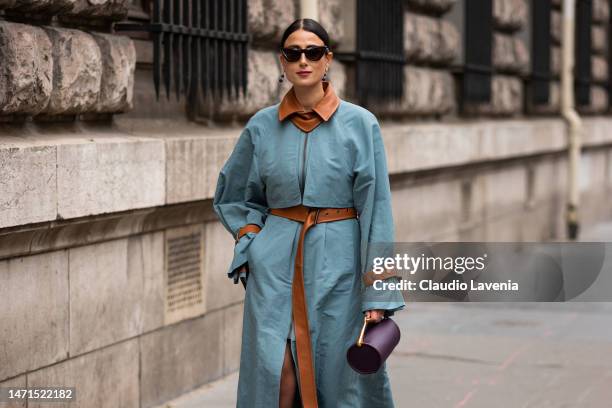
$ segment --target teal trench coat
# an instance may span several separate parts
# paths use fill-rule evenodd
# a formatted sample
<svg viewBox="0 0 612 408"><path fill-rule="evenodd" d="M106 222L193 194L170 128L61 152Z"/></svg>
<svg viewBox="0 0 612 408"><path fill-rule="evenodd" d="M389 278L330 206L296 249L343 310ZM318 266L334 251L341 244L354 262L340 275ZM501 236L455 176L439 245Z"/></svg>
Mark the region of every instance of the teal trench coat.
<svg viewBox="0 0 612 408"><path fill-rule="evenodd" d="M292 323L292 279L301 223L266 213L269 208L283 208L302 204L309 207L356 207L360 218L317 224L307 232L304 245L304 280L319 408L362 408L393 407L392 394L385 364L376 374L362 375L352 370L346 360L346 350L355 343L363 323L364 311L371 309L386 309L389 316L406 305L400 291L368 296L373 287L364 288L361 275L368 269L368 244L375 242L393 242L394 232L390 191L385 152L377 119L370 111L342 99L330 120L321 123L309 133L303 132L289 120L278 121L278 104L262 109L250 118L230 156L220 172L213 203L214 210L227 230L235 237L238 229L247 224L256 224L263 228L259 233L248 232L235 244L233 261L227 275L238 283L238 270L247 262L249 270L245 296L237 407L278 408L280 378L287 338L295 339ZM297 365L295 341L291 341L292 355Z"/></svg>

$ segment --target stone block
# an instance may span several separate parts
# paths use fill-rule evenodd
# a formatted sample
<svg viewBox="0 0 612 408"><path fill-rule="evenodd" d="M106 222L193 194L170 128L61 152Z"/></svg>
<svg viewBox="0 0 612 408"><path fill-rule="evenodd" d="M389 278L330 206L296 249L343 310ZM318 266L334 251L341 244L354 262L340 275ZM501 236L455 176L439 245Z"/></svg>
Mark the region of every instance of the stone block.
<svg viewBox="0 0 612 408"><path fill-rule="evenodd" d="M12 12L23 12L35 14L54 14L68 10L72 8L77 0L14 0L16 1L9 0L4 2L7 4L4 6Z"/></svg>
<svg viewBox="0 0 612 408"><path fill-rule="evenodd" d="M163 325L163 233L156 233L73 248L69 250L70 267L70 352L71 356L80 354L118 342Z"/></svg>
<svg viewBox="0 0 612 408"><path fill-rule="evenodd" d="M328 74L330 81L333 85L335 91L339 98L346 99L346 87L347 77L346 68L345 64L341 63L337 60L332 62Z"/></svg>
<svg viewBox="0 0 612 408"><path fill-rule="evenodd" d="M604 152L600 151L594 151L589 154L583 156L580 161L579 180L579 190L584 193L605 188L606 182L605 178L606 174L606 156Z"/></svg>
<svg viewBox="0 0 612 408"><path fill-rule="evenodd" d="M491 102L486 104L478 104L476 105L466 104L466 113L472 113L500 116L505 116L520 113L522 109L523 99L523 87L520 78L502 75L494 75L492 79L491 88Z"/></svg>
<svg viewBox="0 0 612 408"><path fill-rule="evenodd" d="M142 280L142 289L135 288L139 294L136 303L132 306L136 317L140 319L137 323L137 329L141 332L147 332L161 327L164 323L164 307L163 288L164 284L163 231L152 233L132 236L127 239L127 270L129 274L141 274Z"/></svg>
<svg viewBox="0 0 612 408"><path fill-rule="evenodd" d="M592 0L592 21L599 23L607 23L610 15L610 5L608 0Z"/></svg>
<svg viewBox="0 0 612 408"><path fill-rule="evenodd" d="M546 114L557 114L560 110L560 87L559 82L553 81L555 82L550 82L549 95L549 102L546 104L534 105L530 102L532 98L528 97L526 101L528 105L529 112L535 113Z"/></svg>
<svg viewBox="0 0 612 408"><path fill-rule="evenodd" d="M378 113L382 113L390 115L426 115L443 114L449 112L455 105L454 83L450 72L442 70L415 67L407 65L404 69L404 93L400 102L390 102L382 104L376 104L374 108Z"/></svg>
<svg viewBox="0 0 612 408"><path fill-rule="evenodd" d="M51 42L43 29L29 25L0 21L0 59L2 63L0 67L0 114L4 115L11 114L35 114L43 110L47 105L51 96L53 64L51 57Z"/></svg>
<svg viewBox="0 0 612 408"><path fill-rule="evenodd" d="M561 48L558 46L551 46L550 51L550 70L552 75L560 75L561 65Z"/></svg>
<svg viewBox="0 0 612 408"><path fill-rule="evenodd" d="M457 1L458 0L406 0L408 7L434 14L438 15L446 12L452 8Z"/></svg>
<svg viewBox="0 0 612 408"><path fill-rule="evenodd" d="M166 176L167 184L166 201L169 204L213 198L219 172L237 140L241 130L235 129L220 129L204 138L199 135L195 135L166 139Z"/></svg>
<svg viewBox="0 0 612 408"><path fill-rule="evenodd" d="M214 157L214 145L208 143L209 138L195 137L170 139L166 141L166 154L167 182L166 203L171 204L206 198L209 187L207 184L208 178L207 169L212 158L208 153L212 152Z"/></svg>
<svg viewBox="0 0 612 408"><path fill-rule="evenodd" d="M493 42L493 63L494 67L505 72L520 73L526 72L529 68L529 53L523 41L518 37L511 35L499 33L494 33Z"/></svg>
<svg viewBox="0 0 612 408"><path fill-rule="evenodd" d="M56 159L56 146L34 146L22 147L7 145L0 142L0 202L0 228L31 223L51 220L56 218L57 210Z"/></svg>
<svg viewBox="0 0 612 408"><path fill-rule="evenodd" d="M607 89L601 86L591 86L591 108L595 111L599 112L603 112L607 111L608 107L608 93Z"/></svg>
<svg viewBox="0 0 612 408"><path fill-rule="evenodd" d="M165 198L165 157L163 141L146 138L119 139L111 137L104 139L100 137L93 142L89 140L58 145L57 162L57 210L59 218L67 218L162 205Z"/></svg>
<svg viewBox="0 0 612 408"><path fill-rule="evenodd" d="M213 117L220 120L228 121L234 119L244 119L248 118L262 108L275 104L279 102L279 93L280 85L278 81L281 71L282 73L277 51L264 51L256 49L249 49L248 54L248 93L245 95L241 92L237 100L208 101L204 103L201 110L201 114L207 117Z"/></svg>
<svg viewBox="0 0 612 408"><path fill-rule="evenodd" d="M141 356L140 388L141 408L153 407L222 376L225 342L223 326L224 310L218 310L207 314L199 318L184 321L179 323L145 335L140 338Z"/></svg>
<svg viewBox="0 0 612 408"><path fill-rule="evenodd" d="M605 27L601 26L593 25L591 29L592 52L601 55L605 55L607 46L607 32Z"/></svg>
<svg viewBox="0 0 612 408"><path fill-rule="evenodd" d="M102 56L99 48L92 36L80 30L51 27L44 27L52 41L53 69L53 88L48 106L43 112L47 115L71 115L89 112L94 109L99 97L102 74Z"/></svg>
<svg viewBox="0 0 612 408"><path fill-rule="evenodd" d="M280 41L284 31L298 16L297 2L290 0L255 0L249 1L248 10L248 28L253 37L254 44L266 44L273 47L276 51L280 45Z"/></svg>
<svg viewBox="0 0 612 408"><path fill-rule="evenodd" d="M204 225L204 288L206 292L206 310L216 310L240 302L244 299L244 286L240 283L234 284L233 280L228 278L227 271L232 261L234 245L235 244L230 233L226 230L220 222L209 222Z"/></svg>
<svg viewBox="0 0 612 408"><path fill-rule="evenodd" d="M607 81L608 77L608 63L606 57L601 56L597 55L591 56L591 71L592 79L596 81Z"/></svg>
<svg viewBox="0 0 612 408"><path fill-rule="evenodd" d="M406 57L408 61L431 63L445 64L449 63L458 56L460 45L459 36L457 30L450 22L433 17L418 15L407 11L404 15L404 44Z"/></svg>
<svg viewBox="0 0 612 408"><path fill-rule="evenodd" d="M0 324L0 348L2 356L0 367L0 381L60 361L68 357L69 337L69 299L68 276L68 260L66 251L57 251L43 254L0 261L0 310L2 310L2 324Z"/></svg>
<svg viewBox="0 0 612 408"><path fill-rule="evenodd" d="M490 171L481 177L479 188L482 188L481 195L483 202L480 208L486 208L486 215L488 219L501 218L522 212L525 202L527 189L525 168L521 166L513 166Z"/></svg>
<svg viewBox="0 0 612 408"><path fill-rule="evenodd" d="M562 30L562 13L558 10L551 10L551 19L550 23L551 37L552 42L556 44L561 44Z"/></svg>
<svg viewBox="0 0 612 408"><path fill-rule="evenodd" d="M523 28L527 24L528 12L527 4L525 0L493 0L493 20L496 28L505 31L515 31Z"/></svg>
<svg viewBox="0 0 612 408"><path fill-rule="evenodd" d="M17 388L22 388L20 389L26 388L26 375L21 375L23 376L16 377L10 380L4 382L0 382L0 388L8 387ZM6 402L2 403L2 408L27 408L25 399L21 400L17 400L13 402Z"/></svg>
<svg viewBox="0 0 612 408"><path fill-rule="evenodd" d="M608 95L607 91L604 87L596 85L592 85L590 88L590 101L589 105L585 106L578 106L577 110L582 113L586 113L590 114L607 112L608 106Z"/></svg>
<svg viewBox="0 0 612 408"><path fill-rule="evenodd" d="M239 303L223 309L224 316L223 319L223 333L224 345L223 349L224 355L224 360L223 375L229 374L239 369L242 338L242 333L244 306L244 303Z"/></svg>
<svg viewBox="0 0 612 408"><path fill-rule="evenodd" d="M505 217L488 219L481 226L483 240L493 242L522 242L528 240L527 234L523 231L527 228L524 226L528 223L524 214L514 214Z"/></svg>
<svg viewBox="0 0 612 408"><path fill-rule="evenodd" d="M583 120L583 127L584 131L583 136L583 144L586 145L597 146L595 145L601 146L609 143L612 133L612 126L610 128L609 117L603 116L598 116L596 117L585 117ZM612 166L610 166L610 176L612 176ZM612 182L612 177L610 179Z"/></svg>
<svg viewBox="0 0 612 408"><path fill-rule="evenodd" d="M116 113L125 112L133 108L133 98L134 76L136 61L136 53L134 45L130 37L96 33L92 35L101 50L103 68L101 80L101 86L99 98L95 108L95 112L106 113Z"/></svg>
<svg viewBox="0 0 612 408"><path fill-rule="evenodd" d="M440 25L440 41L439 45L441 49L439 52L447 56L452 60L454 60L460 55L460 51L463 46L463 44L461 40L461 36L458 31L456 26L452 22L442 19L439 21Z"/></svg>
<svg viewBox="0 0 612 408"><path fill-rule="evenodd" d="M556 200L565 195L566 164L561 160L551 160L549 161L539 161L534 165L533 188L533 204L537 206L549 203Z"/></svg>
<svg viewBox="0 0 612 408"><path fill-rule="evenodd" d="M410 113L420 114L435 113L441 114L449 111L455 103L454 86L451 74L447 71L437 70L421 69L408 66L405 70L405 87L407 108Z"/></svg>
<svg viewBox="0 0 612 408"><path fill-rule="evenodd" d="M62 402L52 403L53 407L62 408L86 407L109 408L130 408L139 406L139 346L138 339L134 339L98 350L28 374L28 387L67 386L76 388L76 400L71 402ZM40 403L28 402L28 408L35 408L49 407L50 403Z"/></svg>
<svg viewBox="0 0 612 408"><path fill-rule="evenodd" d="M319 21L329 34L331 44L333 45L342 43L344 35L344 30L345 26L342 20L342 12L343 0L327 0L318 3L319 7Z"/></svg>
<svg viewBox="0 0 612 408"><path fill-rule="evenodd" d="M477 153L480 161L526 156L544 152L555 152L566 148L565 136L563 132L563 122L559 120L541 120L529 122L521 119L502 122L493 119L480 126L476 127L470 130L479 134Z"/></svg>
<svg viewBox="0 0 612 408"><path fill-rule="evenodd" d="M62 14L59 18L67 17L71 18L76 17L83 19L98 19L121 20L127 16L129 6L131 2L130 0L74 0L74 6Z"/></svg>
<svg viewBox="0 0 612 408"><path fill-rule="evenodd" d="M455 180L437 180L433 182L429 182L393 190L392 204L397 235L396 240L400 242L415 242L428 241L436 235L453 232L458 228L461 215L460 205L461 201L460 190Z"/></svg>

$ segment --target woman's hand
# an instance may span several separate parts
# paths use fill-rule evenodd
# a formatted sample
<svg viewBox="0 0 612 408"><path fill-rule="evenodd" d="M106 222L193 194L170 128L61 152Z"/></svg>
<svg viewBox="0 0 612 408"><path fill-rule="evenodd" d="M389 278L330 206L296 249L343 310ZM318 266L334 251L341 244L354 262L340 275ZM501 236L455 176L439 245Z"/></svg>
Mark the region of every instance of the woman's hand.
<svg viewBox="0 0 612 408"><path fill-rule="evenodd" d="M365 312L368 319L373 319L373 321L377 323L381 321L384 317L384 309L372 309L374 310L369 310Z"/></svg>
<svg viewBox="0 0 612 408"><path fill-rule="evenodd" d="M239 276L242 272L247 272L247 277L248 275L248 271L247 264L245 264L237 272ZM240 277L240 281L241 281L245 290L246 290L247 282L247 278L245 277Z"/></svg>

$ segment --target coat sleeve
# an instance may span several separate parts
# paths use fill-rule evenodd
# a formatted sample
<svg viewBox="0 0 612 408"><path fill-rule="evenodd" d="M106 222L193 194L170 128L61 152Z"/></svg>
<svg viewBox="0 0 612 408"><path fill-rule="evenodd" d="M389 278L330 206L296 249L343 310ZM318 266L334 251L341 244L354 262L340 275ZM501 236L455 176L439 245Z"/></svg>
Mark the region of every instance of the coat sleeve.
<svg viewBox="0 0 612 408"><path fill-rule="evenodd" d="M220 171L213 201L213 209L226 229L235 238L240 228L248 224L254 224L263 229L268 208L265 196L265 187L261 179L258 168L254 140L256 129L248 124L240 136L230 156ZM256 233L250 231L239 239L234 248L234 257L227 273L229 278L233 278L234 284L238 283L240 277L246 277L246 273L238 274L238 270L247 263L247 249Z"/></svg>
<svg viewBox="0 0 612 408"><path fill-rule="evenodd" d="M385 151L379 124L373 114L364 132L369 135L363 147L359 149L355 160L353 194L355 206L359 213L360 235L360 271L362 275L372 269L372 259L376 256L393 256L393 248L395 232L392 211L390 186ZM405 308L405 303L401 292L397 290L377 290L371 285L366 286L361 278L362 290L361 308L362 312L373 309L385 309L387 317L393 315L395 311ZM386 280L397 282L398 278L394 276Z"/></svg>

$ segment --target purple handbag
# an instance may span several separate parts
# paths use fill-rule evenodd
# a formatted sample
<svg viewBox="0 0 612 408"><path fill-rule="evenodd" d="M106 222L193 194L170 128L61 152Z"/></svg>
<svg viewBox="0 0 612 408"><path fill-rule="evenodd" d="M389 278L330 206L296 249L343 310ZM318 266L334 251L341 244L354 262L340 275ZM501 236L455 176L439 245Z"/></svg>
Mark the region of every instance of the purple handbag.
<svg viewBox="0 0 612 408"><path fill-rule="evenodd" d="M364 323L356 344L352 345L347 351L347 360L349 365L357 372L363 374L371 374L377 372L387 358L399 342L400 338L400 331L398 326L391 318L387 317L383 318L380 322L367 326L374 319L369 319L364 316Z"/></svg>

